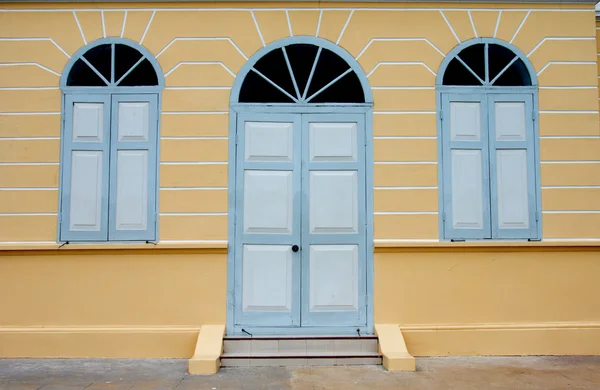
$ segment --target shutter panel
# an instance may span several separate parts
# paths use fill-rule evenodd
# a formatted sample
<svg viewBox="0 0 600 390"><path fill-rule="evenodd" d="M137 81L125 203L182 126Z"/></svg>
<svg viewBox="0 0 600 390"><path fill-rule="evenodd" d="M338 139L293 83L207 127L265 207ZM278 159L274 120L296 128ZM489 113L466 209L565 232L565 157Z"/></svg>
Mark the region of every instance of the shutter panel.
<svg viewBox="0 0 600 390"><path fill-rule="evenodd" d="M443 149L442 153L443 169L444 239L476 239L491 238L489 203L488 139L486 102L482 95L452 94L443 94L442 99L442 107L444 114L442 125L442 133Z"/></svg>
<svg viewBox="0 0 600 390"><path fill-rule="evenodd" d="M109 239L113 241L156 241L156 149L158 128L157 124L158 114L158 100L156 94L141 94L139 95L113 95L112 102L110 196L110 216Z"/></svg>
<svg viewBox="0 0 600 390"><path fill-rule="evenodd" d="M492 207L492 229L494 238L503 238L524 239L537 237L535 172L533 106L533 98L531 94L523 95L498 94L489 96L490 128L490 164Z"/></svg>
<svg viewBox="0 0 600 390"><path fill-rule="evenodd" d="M62 176L61 193L61 218L60 241L107 241L109 166L110 120L110 97L106 95L66 95L64 110L63 155L61 165Z"/></svg>

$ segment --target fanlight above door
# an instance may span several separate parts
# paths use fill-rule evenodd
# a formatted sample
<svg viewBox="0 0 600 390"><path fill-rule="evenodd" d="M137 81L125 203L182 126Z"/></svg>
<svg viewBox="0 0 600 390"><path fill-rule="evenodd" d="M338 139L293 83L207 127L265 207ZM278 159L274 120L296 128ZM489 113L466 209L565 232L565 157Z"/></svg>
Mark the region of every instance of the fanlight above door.
<svg viewBox="0 0 600 390"><path fill-rule="evenodd" d="M258 60L247 74L240 89L239 103L298 103L302 104L333 103L366 103L362 85L356 73L344 59L329 49L312 44L300 43L294 43L270 51Z"/></svg>

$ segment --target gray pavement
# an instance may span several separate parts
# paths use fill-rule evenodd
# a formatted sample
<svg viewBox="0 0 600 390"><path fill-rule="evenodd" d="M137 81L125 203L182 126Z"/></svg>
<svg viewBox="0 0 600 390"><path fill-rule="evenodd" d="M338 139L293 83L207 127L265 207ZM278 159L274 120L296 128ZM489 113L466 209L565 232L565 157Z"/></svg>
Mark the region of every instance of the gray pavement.
<svg viewBox="0 0 600 390"><path fill-rule="evenodd" d="M480 357L448 358L417 358L417 372L390 373L379 366L316 367L222 368L216 376L194 376L186 373L187 360L167 359L0 359L0 390L90 390L111 389L126 390L175 389L179 390L200 389L216 390L235 389L423 389L431 390L442 389L478 390L487 389L600 389L600 357Z"/></svg>

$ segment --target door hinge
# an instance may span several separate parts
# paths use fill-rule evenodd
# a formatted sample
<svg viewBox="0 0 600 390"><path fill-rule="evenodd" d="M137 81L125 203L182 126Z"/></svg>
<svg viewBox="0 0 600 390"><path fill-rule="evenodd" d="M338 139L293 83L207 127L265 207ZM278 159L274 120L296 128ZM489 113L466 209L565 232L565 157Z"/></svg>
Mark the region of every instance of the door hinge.
<svg viewBox="0 0 600 390"><path fill-rule="evenodd" d="M532 119L535 123L536 119L536 111L534 111L536 110L532 111Z"/></svg>
<svg viewBox="0 0 600 390"><path fill-rule="evenodd" d="M535 213L536 222L539 222L540 218L540 213L541 212L537 211Z"/></svg>
<svg viewBox="0 0 600 390"><path fill-rule="evenodd" d="M235 144L237 147L238 143L238 134L236 131L235 136Z"/></svg>
<svg viewBox="0 0 600 390"><path fill-rule="evenodd" d="M443 120L443 110L440 110L439 114L440 118L440 120Z"/></svg>
<svg viewBox="0 0 600 390"><path fill-rule="evenodd" d="M442 212L442 221L445 222L446 220L446 212L444 212L446 211Z"/></svg>

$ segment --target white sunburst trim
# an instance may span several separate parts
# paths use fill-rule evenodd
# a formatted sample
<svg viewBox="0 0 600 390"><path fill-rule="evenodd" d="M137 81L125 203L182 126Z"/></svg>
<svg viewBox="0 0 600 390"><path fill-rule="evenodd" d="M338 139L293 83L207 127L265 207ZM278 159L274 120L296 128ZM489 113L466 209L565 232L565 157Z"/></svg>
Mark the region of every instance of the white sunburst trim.
<svg viewBox="0 0 600 390"><path fill-rule="evenodd" d="M475 37L475 38L479 38L476 28L472 15L471 10L470 11L469 9L468 14L470 21Z"/></svg>
<svg viewBox="0 0 600 390"><path fill-rule="evenodd" d="M498 14L498 17L496 23L494 32L493 37L496 38L500 23L502 14L502 10L500 10Z"/></svg>
<svg viewBox="0 0 600 390"><path fill-rule="evenodd" d="M235 78L236 74L227 67L223 62L217 61L184 61L177 63L172 69L165 73L165 78L182 65L219 65L223 67L229 74Z"/></svg>
<svg viewBox="0 0 600 390"><path fill-rule="evenodd" d="M5 66L36 66L55 75L60 77L62 75L61 74L50 69L36 62L22 62L20 63L0 63L0 67Z"/></svg>
<svg viewBox="0 0 600 390"><path fill-rule="evenodd" d="M255 15L254 10L250 10L251 15L253 20L263 47L266 47L266 44Z"/></svg>
<svg viewBox="0 0 600 390"><path fill-rule="evenodd" d="M128 14L128 10L125 10L124 13L124 15L120 37L123 38L126 26L127 18Z"/></svg>
<svg viewBox="0 0 600 390"><path fill-rule="evenodd" d="M437 76L436 72L431 69L428 65L423 62L380 62L375 65L375 66L367 75L367 77L370 77L380 65L420 65L425 67L432 75Z"/></svg>
<svg viewBox="0 0 600 390"><path fill-rule="evenodd" d="M519 25L517 29L509 42L511 45L516 38L521 29L527 20L532 11L530 10L528 10L528 11Z"/></svg>
<svg viewBox="0 0 600 390"><path fill-rule="evenodd" d="M430 41L426 38L372 38L359 53L356 57L356 61L361 57L370 46L374 42L383 42L390 41L388 42L415 41L423 41L427 43L439 53L442 57L446 57L445 53L444 53Z"/></svg>
<svg viewBox="0 0 600 390"><path fill-rule="evenodd" d="M321 23L323 14L323 10L321 9L319 13L319 16L317 25L315 35L315 37L318 37L320 30Z"/></svg>
<svg viewBox="0 0 600 390"><path fill-rule="evenodd" d="M102 24L103 36L105 39L107 36L106 32L105 19L104 10L101 10L101 20Z"/></svg>
<svg viewBox="0 0 600 390"><path fill-rule="evenodd" d="M537 76L540 76L549 66L554 65L596 65L596 62L590 61L549 61L537 74Z"/></svg>
<svg viewBox="0 0 600 390"><path fill-rule="evenodd" d="M59 45L51 38L45 37L47 38L37 38L33 37L31 38L27 37L29 38L0 38L0 41L48 41L50 42L63 53L66 57L71 58L71 56Z"/></svg>
<svg viewBox="0 0 600 390"><path fill-rule="evenodd" d="M549 41L593 41L597 38L593 37L544 37L527 55L527 57L529 57L542 45L546 42Z"/></svg>
<svg viewBox="0 0 600 390"><path fill-rule="evenodd" d="M458 43L461 43L461 41L457 34L453 28L451 24L444 13L444 11L443 10L439 10L440 13L444 20L454 36Z"/></svg>
<svg viewBox="0 0 600 390"><path fill-rule="evenodd" d="M72 12L77 25L81 35L84 45L87 45L87 40L84 33L82 28L75 10L72 11Z"/></svg>
<svg viewBox="0 0 600 390"><path fill-rule="evenodd" d="M154 9L145 28L145 29L139 43L142 44L150 27L155 15L157 10L155 9Z"/></svg>
<svg viewBox="0 0 600 390"><path fill-rule="evenodd" d="M285 11L288 28L290 36L291 37L293 37L293 31L290 18L289 15L288 9L285 10Z"/></svg>
<svg viewBox="0 0 600 390"><path fill-rule="evenodd" d="M354 9L352 9L349 14L347 19L342 29L338 38L335 43L336 43L337 46L341 40L352 17L354 12Z"/></svg>
<svg viewBox="0 0 600 390"><path fill-rule="evenodd" d="M226 41L230 43L239 53L246 61L248 58L240 48L235 44L231 38L227 37L179 37L173 39L161 50L159 52L155 57L156 58L160 57L171 45L178 41Z"/></svg>

